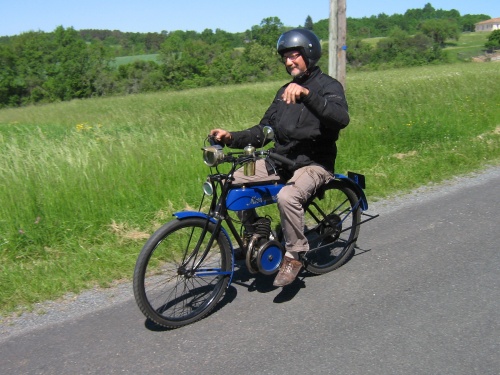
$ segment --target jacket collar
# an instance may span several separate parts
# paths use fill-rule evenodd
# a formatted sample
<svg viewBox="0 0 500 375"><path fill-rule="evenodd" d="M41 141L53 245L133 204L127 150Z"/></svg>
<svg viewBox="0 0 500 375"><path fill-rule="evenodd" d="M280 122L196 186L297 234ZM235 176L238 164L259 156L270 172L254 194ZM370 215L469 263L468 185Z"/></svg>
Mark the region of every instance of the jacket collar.
<svg viewBox="0 0 500 375"><path fill-rule="evenodd" d="M310 70L306 71L304 74L299 77L295 77L291 82L296 83L302 85L311 79L321 74L321 70L319 67L315 66Z"/></svg>

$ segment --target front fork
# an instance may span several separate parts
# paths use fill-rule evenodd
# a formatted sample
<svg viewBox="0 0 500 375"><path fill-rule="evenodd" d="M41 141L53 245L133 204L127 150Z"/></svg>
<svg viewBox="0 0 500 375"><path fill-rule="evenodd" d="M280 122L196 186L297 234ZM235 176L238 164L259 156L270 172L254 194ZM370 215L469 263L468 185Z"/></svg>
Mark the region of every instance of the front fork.
<svg viewBox="0 0 500 375"><path fill-rule="evenodd" d="M235 261L234 258L234 251L229 233L226 230L222 225L223 220L222 218L216 219L204 213L196 211L181 211L173 214L177 219L181 220L189 218L202 218L207 220L205 228L196 246L197 251L194 252L183 264L178 270L178 272L190 277L203 277L221 275L230 275L230 280L228 285L230 285L233 278ZM225 270L218 268L202 268L200 266L208 254L208 251L221 231L226 238L231 250L231 265L230 270ZM210 222L215 224L215 228L204 250L201 250L200 247L207 232L208 226ZM186 266L199 254L200 250L203 252L200 257L191 268ZM233 233L237 233L232 223L229 219L227 223ZM235 236L239 244L242 240L237 236Z"/></svg>

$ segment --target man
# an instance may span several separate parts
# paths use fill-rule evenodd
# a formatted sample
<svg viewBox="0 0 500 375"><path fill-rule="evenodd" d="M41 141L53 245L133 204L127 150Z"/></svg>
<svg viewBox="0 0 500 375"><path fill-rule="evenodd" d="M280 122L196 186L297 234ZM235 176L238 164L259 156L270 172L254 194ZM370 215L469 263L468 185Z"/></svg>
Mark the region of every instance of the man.
<svg viewBox="0 0 500 375"><path fill-rule="evenodd" d="M295 161L295 170L286 172L284 169L280 174L289 181L278 194L278 206L285 242L286 253L274 282L275 286L282 287L293 282L302 268L300 254L309 250L309 244L303 232L304 226L304 214L303 205L318 188L332 179L337 150L336 145L340 130L347 126L349 122L348 106L342 85L335 79L323 73L316 65L321 55L321 45L315 34L306 29L294 29L281 34L277 44L277 49L288 72L293 78L291 82L281 87L259 124L243 131L231 132L221 129L213 129L210 133L217 140L233 148L243 148L249 144L259 148L262 144L264 126L269 125L275 130L275 152ZM264 160L258 160L254 180L270 180L280 178L275 176L269 176ZM258 218L254 210L247 210L240 216L246 228ZM249 178L240 173L235 173L235 183L247 182Z"/></svg>

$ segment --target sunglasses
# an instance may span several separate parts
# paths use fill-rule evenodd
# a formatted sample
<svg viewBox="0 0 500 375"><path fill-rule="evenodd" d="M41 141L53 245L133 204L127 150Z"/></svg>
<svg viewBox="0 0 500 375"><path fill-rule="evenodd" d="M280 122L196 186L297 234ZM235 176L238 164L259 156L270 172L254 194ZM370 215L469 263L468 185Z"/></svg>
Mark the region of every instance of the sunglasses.
<svg viewBox="0 0 500 375"><path fill-rule="evenodd" d="M301 54L299 53L293 53L295 54L287 55L283 55L281 59L281 60L284 64L289 60L293 62L301 56Z"/></svg>

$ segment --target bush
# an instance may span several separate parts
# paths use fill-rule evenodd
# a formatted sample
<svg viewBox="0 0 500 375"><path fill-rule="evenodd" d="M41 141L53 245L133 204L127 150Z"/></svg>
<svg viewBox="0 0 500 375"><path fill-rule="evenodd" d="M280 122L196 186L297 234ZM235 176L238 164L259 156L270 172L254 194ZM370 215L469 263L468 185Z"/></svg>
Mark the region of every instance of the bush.
<svg viewBox="0 0 500 375"><path fill-rule="evenodd" d="M495 30L488 36L488 40L485 45L485 46L487 50L492 52L496 50L500 49L500 30Z"/></svg>

